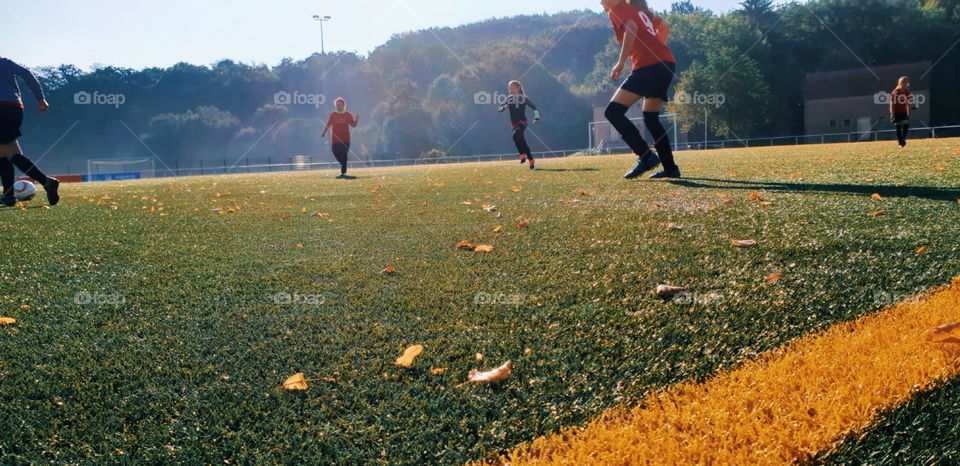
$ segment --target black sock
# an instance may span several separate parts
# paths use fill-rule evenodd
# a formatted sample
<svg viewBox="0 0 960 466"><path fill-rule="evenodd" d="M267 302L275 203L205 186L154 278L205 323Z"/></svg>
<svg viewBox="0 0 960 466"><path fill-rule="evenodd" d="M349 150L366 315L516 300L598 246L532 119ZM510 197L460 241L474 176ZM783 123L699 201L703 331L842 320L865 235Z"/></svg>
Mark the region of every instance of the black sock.
<svg viewBox="0 0 960 466"><path fill-rule="evenodd" d="M13 164L29 177L44 186L49 182L49 178L36 167L33 162L21 154L16 154L10 159Z"/></svg>
<svg viewBox="0 0 960 466"><path fill-rule="evenodd" d="M665 170L673 170L678 168L675 163L669 138L665 129L660 122L659 116L659 112L644 112L644 123L654 139L654 144L658 155Z"/></svg>
<svg viewBox="0 0 960 466"><path fill-rule="evenodd" d="M630 107L614 102L610 102L605 112L605 117L618 132L623 140L638 157L645 157L651 153L650 148L642 136L639 129L625 116Z"/></svg>
<svg viewBox="0 0 960 466"><path fill-rule="evenodd" d="M15 182L15 176L14 167L10 160L5 157L0 157L0 181L2 181L2 186L3 190L2 195L7 196L13 196L13 186Z"/></svg>
<svg viewBox="0 0 960 466"><path fill-rule="evenodd" d="M346 162L342 162L341 165L341 175L346 175L347 171L347 164Z"/></svg>

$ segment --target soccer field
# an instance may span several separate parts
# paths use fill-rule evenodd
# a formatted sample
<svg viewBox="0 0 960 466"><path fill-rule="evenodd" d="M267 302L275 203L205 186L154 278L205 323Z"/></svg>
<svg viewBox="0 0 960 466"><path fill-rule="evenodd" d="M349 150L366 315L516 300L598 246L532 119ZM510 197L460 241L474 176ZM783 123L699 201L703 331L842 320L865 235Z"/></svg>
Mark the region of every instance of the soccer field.
<svg viewBox="0 0 960 466"><path fill-rule="evenodd" d="M0 463L39 462L330 463L453 464L492 458L534 438L586 423L609 408L635 405L646 395L685 382L699 382L792 341L881 310L960 276L960 140L914 141L903 151L890 142L678 153L685 179L663 182L621 180L633 159L627 155L541 160L532 172L514 162L356 170L354 180L336 180L332 173L304 172L64 185L62 205L46 210L40 201L0 212L0 231L6 240L0 274L0 315L18 320L0 328ZM911 463L929 461L960 462L960 386L953 380L877 418L875 426L818 457L827 462ZM512 375L501 384L460 386L471 369L490 370L510 359ZM688 287L688 297L665 303L653 293L659 283ZM307 391L283 391L283 380L300 371L313 381ZM409 369L393 364L407 346L425 346ZM492 246L491 252L458 250L461 240ZM756 240L756 247L736 248L731 240Z"/></svg>

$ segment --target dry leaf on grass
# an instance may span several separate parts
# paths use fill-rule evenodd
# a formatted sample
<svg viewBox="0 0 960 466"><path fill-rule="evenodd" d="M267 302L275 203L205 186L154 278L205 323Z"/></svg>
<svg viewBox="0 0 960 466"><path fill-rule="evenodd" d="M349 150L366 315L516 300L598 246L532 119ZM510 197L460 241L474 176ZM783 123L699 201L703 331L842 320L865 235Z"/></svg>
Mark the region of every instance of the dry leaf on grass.
<svg viewBox="0 0 960 466"><path fill-rule="evenodd" d="M775 283L779 282L782 278L782 274L780 273L774 273L765 277L765 281L768 283Z"/></svg>
<svg viewBox="0 0 960 466"><path fill-rule="evenodd" d="M325 218L332 216L330 215L332 214L319 212L314 212L315 213L311 214L312 217Z"/></svg>
<svg viewBox="0 0 960 466"><path fill-rule="evenodd" d="M872 215L876 217L882 216L887 214L889 212L886 210L879 210L877 211L871 212L871 216Z"/></svg>
<svg viewBox="0 0 960 466"><path fill-rule="evenodd" d="M670 223L667 225L667 229L671 231L679 231L683 230L683 226L675 224L676 223Z"/></svg>
<svg viewBox="0 0 960 466"><path fill-rule="evenodd" d="M301 243L296 243L295 247L298 248L302 248L305 246Z"/></svg>
<svg viewBox="0 0 960 466"><path fill-rule="evenodd" d="M493 229L494 234L495 233L499 233L503 231L503 226L499 225Z"/></svg>
<svg viewBox="0 0 960 466"><path fill-rule="evenodd" d="M916 252L918 254L924 254L927 252L928 248L928 246L923 246L919 248L918 248Z"/></svg>
<svg viewBox="0 0 960 466"><path fill-rule="evenodd" d="M488 212L493 212L497 211L497 206L495 205L482 205L483 209Z"/></svg>
<svg viewBox="0 0 960 466"><path fill-rule="evenodd" d="M489 371L481 372L476 369L471 370L467 381L454 387L459 388L470 383L489 384L500 382L507 379L511 375L512 367L512 363L508 359L504 364L497 368Z"/></svg>
<svg viewBox="0 0 960 466"><path fill-rule="evenodd" d="M757 246L758 243L754 240L750 239L748 240L731 240L733 245L733 246L741 248L747 248Z"/></svg>
<svg viewBox="0 0 960 466"><path fill-rule="evenodd" d="M876 199L874 200L882 201L884 200L883 196L878 193L875 193L871 195L871 198Z"/></svg>
<svg viewBox="0 0 960 466"><path fill-rule="evenodd" d="M557 203L564 204L573 204L579 202L579 200L577 199L562 199L557 201L559 202Z"/></svg>
<svg viewBox="0 0 960 466"><path fill-rule="evenodd" d="M926 339L928 342L941 343L949 343L960 344L960 322L956 323L944 325L933 330L928 333Z"/></svg>
<svg viewBox="0 0 960 466"><path fill-rule="evenodd" d="M494 248L492 245L489 245L481 244L476 246L477 247L473 250L476 252L493 252Z"/></svg>
<svg viewBox="0 0 960 466"><path fill-rule="evenodd" d="M457 243L455 247L460 250L465 250L474 251L477 246L477 244L469 242L464 240Z"/></svg>
<svg viewBox="0 0 960 466"><path fill-rule="evenodd" d="M0 317L0 326L5 325L12 325L16 323L16 319L11 318L7 317Z"/></svg>
<svg viewBox="0 0 960 466"><path fill-rule="evenodd" d="M430 369L430 371L429 371L431 375L440 375L446 372L447 368L441 368L435 367Z"/></svg>
<svg viewBox="0 0 960 466"><path fill-rule="evenodd" d="M419 356L423 351L424 347L420 344L411 346L404 351L403 355L396 359L395 364L401 367L411 367L412 364L415 358Z"/></svg>
<svg viewBox="0 0 960 466"><path fill-rule="evenodd" d="M398 270L394 267L390 265L389 264L386 268L381 271L382 274L396 274Z"/></svg>
<svg viewBox="0 0 960 466"><path fill-rule="evenodd" d="M519 193L523 190L521 189L523 188L514 186L514 187L511 188L512 192L517 193Z"/></svg>
<svg viewBox="0 0 960 466"><path fill-rule="evenodd" d="M298 373L291 376L284 381L283 386L283 390L296 391L302 391L308 389L307 378L306 380L303 373Z"/></svg>
<svg viewBox="0 0 960 466"><path fill-rule="evenodd" d="M670 300L684 296L686 293L686 288L682 287L666 285L658 285L656 290L656 294L660 297L666 300Z"/></svg>
<svg viewBox="0 0 960 466"><path fill-rule="evenodd" d="M520 229L525 229L529 228L529 224L527 221L523 221L523 222L517 224L517 228Z"/></svg>
<svg viewBox="0 0 960 466"><path fill-rule="evenodd" d="M763 200L761 194L758 192L753 192L748 195L750 200L755 201L761 201Z"/></svg>
<svg viewBox="0 0 960 466"><path fill-rule="evenodd" d="M579 190L577 193L578 195L583 196L588 196L589 194L590 193L586 190Z"/></svg>

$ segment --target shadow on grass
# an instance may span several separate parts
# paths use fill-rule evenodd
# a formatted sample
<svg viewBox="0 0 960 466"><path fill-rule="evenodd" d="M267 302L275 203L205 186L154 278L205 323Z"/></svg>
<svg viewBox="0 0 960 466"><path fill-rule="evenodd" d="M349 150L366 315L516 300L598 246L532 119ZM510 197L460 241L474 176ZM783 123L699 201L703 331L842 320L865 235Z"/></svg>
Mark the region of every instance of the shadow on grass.
<svg viewBox="0 0 960 466"><path fill-rule="evenodd" d="M960 189L954 189L920 186L865 185L853 184L769 182L723 179L701 178L686 178L666 181L674 185L692 188L713 189L766 190L785 192L816 192L839 193L870 195L877 193L885 197L896 198L917 197L931 200L956 202L960 197Z"/></svg>

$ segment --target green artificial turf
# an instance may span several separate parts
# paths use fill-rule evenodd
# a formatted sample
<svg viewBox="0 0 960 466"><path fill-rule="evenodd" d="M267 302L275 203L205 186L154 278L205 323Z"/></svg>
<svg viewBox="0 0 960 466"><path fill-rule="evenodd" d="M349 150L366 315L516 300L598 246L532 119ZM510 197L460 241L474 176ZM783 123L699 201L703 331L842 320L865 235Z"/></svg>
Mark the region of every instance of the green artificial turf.
<svg viewBox="0 0 960 466"><path fill-rule="evenodd" d="M6 241L0 257L0 315L16 318L19 324L0 328L0 463L36 462L331 463L453 464L488 456L564 426L583 423L603 410L680 381L696 380L819 329L872 312L934 286L946 284L960 272L956 225L960 224L960 139L913 143L904 151L889 143L687 152L678 157L687 179L672 182L624 181L620 175L633 164L629 155L539 160L537 172L509 163L359 170L354 180L335 180L332 173L309 172L170 179L65 186L60 207L0 210L0 232ZM513 375L501 385L455 388L472 368L490 369L512 359ZM661 283L688 286L692 295L681 302L663 303L652 292ZM282 380L299 371L318 379L305 393L280 390ZM410 370L394 366L394 360L412 343L426 346ZM489 254L455 250L460 240L493 245ZM757 239L756 248L733 249L731 239ZM749 199L755 191L771 205ZM777 284L764 278L781 272ZM391 264L397 275L380 273Z"/></svg>

